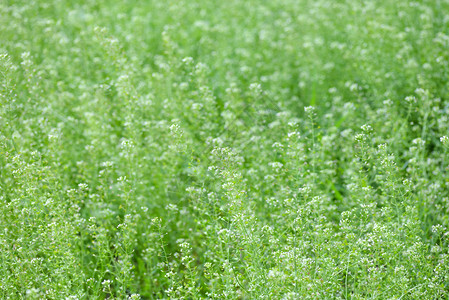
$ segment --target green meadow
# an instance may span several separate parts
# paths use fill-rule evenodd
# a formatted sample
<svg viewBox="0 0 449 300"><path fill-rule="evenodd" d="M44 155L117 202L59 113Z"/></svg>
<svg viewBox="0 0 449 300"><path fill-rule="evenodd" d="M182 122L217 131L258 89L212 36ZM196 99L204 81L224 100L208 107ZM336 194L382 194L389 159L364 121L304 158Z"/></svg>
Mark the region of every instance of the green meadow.
<svg viewBox="0 0 449 300"><path fill-rule="evenodd" d="M449 299L449 0L268 0L134 0L45 0L0 0L0 299L392 299Z"/></svg>

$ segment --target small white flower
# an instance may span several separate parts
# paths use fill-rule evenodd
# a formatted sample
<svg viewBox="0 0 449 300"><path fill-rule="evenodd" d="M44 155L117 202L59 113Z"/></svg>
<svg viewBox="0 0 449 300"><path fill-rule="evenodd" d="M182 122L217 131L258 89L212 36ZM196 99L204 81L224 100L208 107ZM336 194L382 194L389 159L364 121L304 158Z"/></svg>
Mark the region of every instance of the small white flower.
<svg viewBox="0 0 449 300"><path fill-rule="evenodd" d="M283 164L279 162L270 162L269 164L276 172L280 172L279 171L283 166Z"/></svg>
<svg viewBox="0 0 449 300"><path fill-rule="evenodd" d="M182 59L182 62L187 65L189 65L193 63L193 58L191 57L186 57Z"/></svg>
<svg viewBox="0 0 449 300"><path fill-rule="evenodd" d="M80 183L79 185L78 183L78 186L80 190L84 190L84 191L88 189L88 185L84 183Z"/></svg>
<svg viewBox="0 0 449 300"><path fill-rule="evenodd" d="M178 137L182 136L183 133L181 127L177 124L172 124L169 128L172 135L174 136L178 136Z"/></svg>
<svg viewBox="0 0 449 300"><path fill-rule="evenodd" d="M254 97L258 97L262 95L263 92L262 89L261 85L258 83L251 83L249 87L250 92L252 93Z"/></svg>
<svg viewBox="0 0 449 300"><path fill-rule="evenodd" d="M373 129L370 125L366 124L362 126L361 127L361 128L364 132L369 133L370 133L374 130Z"/></svg>
<svg viewBox="0 0 449 300"><path fill-rule="evenodd" d="M316 108L312 106L306 106L308 107L304 107L304 111L308 114L311 115L309 114L314 114L316 110Z"/></svg>
<svg viewBox="0 0 449 300"><path fill-rule="evenodd" d="M425 144L425 141L420 138L417 138L413 140L412 143L417 145L422 146Z"/></svg>
<svg viewBox="0 0 449 300"><path fill-rule="evenodd" d="M171 203L167 205L166 208L167 210L174 211L178 211L178 209L177 205L173 204L172 205Z"/></svg>
<svg viewBox="0 0 449 300"><path fill-rule="evenodd" d="M445 226L444 228L441 224L436 224L438 225L433 225L431 228L432 233L439 234L440 234L445 230Z"/></svg>
<svg viewBox="0 0 449 300"><path fill-rule="evenodd" d="M102 285L106 286L111 284L111 281L109 280L104 280L102 283Z"/></svg>
<svg viewBox="0 0 449 300"><path fill-rule="evenodd" d="M289 132L287 135L288 138L291 138L293 136L297 136L297 138L300 138L300 133L295 131L293 132Z"/></svg>
<svg viewBox="0 0 449 300"><path fill-rule="evenodd" d="M406 102L411 103L415 103L416 101L416 97L412 96L407 96L405 99Z"/></svg>
<svg viewBox="0 0 449 300"><path fill-rule="evenodd" d="M358 85L359 84L354 83L350 85L349 88L350 91L355 91L360 89Z"/></svg>
<svg viewBox="0 0 449 300"><path fill-rule="evenodd" d="M284 146L280 143L278 142L276 142L272 144L272 146L273 148L282 150Z"/></svg>

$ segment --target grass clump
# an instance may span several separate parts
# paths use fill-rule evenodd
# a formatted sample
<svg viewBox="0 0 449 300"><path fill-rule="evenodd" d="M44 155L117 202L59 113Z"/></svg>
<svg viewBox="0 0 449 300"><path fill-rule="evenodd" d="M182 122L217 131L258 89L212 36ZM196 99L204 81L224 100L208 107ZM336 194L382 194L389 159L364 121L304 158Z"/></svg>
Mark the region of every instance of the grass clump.
<svg viewBox="0 0 449 300"><path fill-rule="evenodd" d="M0 7L0 299L447 299L449 294L449 86L447 80L449 69L449 0L427 1L278 0L270 1L13 1L3 0Z"/></svg>

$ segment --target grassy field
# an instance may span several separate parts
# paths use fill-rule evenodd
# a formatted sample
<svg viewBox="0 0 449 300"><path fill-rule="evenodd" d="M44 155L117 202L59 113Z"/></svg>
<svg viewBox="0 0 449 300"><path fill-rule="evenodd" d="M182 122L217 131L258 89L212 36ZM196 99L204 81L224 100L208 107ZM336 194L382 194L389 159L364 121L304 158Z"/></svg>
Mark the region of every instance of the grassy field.
<svg viewBox="0 0 449 300"><path fill-rule="evenodd" d="M316 0L197 0L137 1L0 0L0 299L449 299L449 62L449 0L398 1Z"/></svg>

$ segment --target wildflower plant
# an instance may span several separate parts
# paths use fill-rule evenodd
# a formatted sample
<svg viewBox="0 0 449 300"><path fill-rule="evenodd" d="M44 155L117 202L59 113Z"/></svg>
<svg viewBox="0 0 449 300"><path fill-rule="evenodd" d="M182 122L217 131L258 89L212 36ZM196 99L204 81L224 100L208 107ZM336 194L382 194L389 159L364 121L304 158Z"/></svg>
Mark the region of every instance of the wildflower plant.
<svg viewBox="0 0 449 300"><path fill-rule="evenodd" d="M447 299L449 295L449 94L447 81L449 52L449 1L334 1L326 0L220 1L188 0L172 1L0 1L0 216L0 299Z"/></svg>

